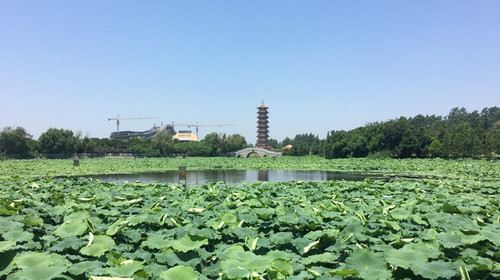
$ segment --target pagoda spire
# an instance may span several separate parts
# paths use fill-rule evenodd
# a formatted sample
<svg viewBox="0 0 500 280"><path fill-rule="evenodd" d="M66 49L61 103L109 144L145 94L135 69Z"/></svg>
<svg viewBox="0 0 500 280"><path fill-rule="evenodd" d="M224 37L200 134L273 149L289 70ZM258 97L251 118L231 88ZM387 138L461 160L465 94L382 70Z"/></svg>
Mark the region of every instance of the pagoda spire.
<svg viewBox="0 0 500 280"><path fill-rule="evenodd" d="M262 99L262 105L258 107L257 118L258 129L257 132L257 142L256 147L261 148L268 149L272 147L269 144L269 132L268 109L269 107L264 106L264 102Z"/></svg>

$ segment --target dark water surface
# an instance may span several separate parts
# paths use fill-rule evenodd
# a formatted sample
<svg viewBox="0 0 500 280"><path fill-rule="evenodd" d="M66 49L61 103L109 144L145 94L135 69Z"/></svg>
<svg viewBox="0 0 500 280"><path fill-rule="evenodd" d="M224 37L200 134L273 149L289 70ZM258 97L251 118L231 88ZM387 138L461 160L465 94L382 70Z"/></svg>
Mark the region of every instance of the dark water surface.
<svg viewBox="0 0 500 280"><path fill-rule="evenodd" d="M211 170L191 171L187 170L186 175L187 184L195 185L221 181L230 184L244 182L267 181L273 182L282 181L321 181L336 180L359 181L369 178L378 179L382 178L381 176L361 174L356 174L342 173L327 171L300 171L278 170L261 171L253 170ZM168 171L161 172L134 174L95 175L90 177L92 178L107 182L139 181L144 182L160 182L177 183L179 180L179 171Z"/></svg>

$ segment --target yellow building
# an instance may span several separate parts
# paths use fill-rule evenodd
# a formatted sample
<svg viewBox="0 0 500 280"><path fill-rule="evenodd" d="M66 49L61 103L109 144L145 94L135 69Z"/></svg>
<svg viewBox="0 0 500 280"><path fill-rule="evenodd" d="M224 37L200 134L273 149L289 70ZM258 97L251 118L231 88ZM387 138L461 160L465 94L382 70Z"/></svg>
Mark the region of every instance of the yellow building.
<svg viewBox="0 0 500 280"><path fill-rule="evenodd" d="M182 130L175 134L172 138L179 141L180 142L185 142L198 141L198 139L197 135L193 134L192 131L188 130Z"/></svg>

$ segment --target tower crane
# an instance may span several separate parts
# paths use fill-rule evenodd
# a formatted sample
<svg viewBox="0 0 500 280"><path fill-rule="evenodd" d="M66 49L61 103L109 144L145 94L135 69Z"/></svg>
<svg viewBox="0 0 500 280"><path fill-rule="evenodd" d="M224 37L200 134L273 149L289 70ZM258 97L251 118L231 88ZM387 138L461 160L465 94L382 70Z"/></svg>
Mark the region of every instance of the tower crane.
<svg viewBox="0 0 500 280"><path fill-rule="evenodd" d="M199 130L199 127L211 127L209 126L215 127L230 126L234 126L234 124L199 124L198 120L196 123L197 124L192 124L178 123L172 122L172 127L174 127L174 124L180 126L184 126L189 128L194 127L196 128L196 135L198 139Z"/></svg>
<svg viewBox="0 0 500 280"><path fill-rule="evenodd" d="M120 117L119 113L116 118L108 118L108 121L115 120L116 120L117 130L117 132L119 132L119 128L120 120L131 120L136 119L134 120L151 119L159 119L159 117L132 117L120 118Z"/></svg>

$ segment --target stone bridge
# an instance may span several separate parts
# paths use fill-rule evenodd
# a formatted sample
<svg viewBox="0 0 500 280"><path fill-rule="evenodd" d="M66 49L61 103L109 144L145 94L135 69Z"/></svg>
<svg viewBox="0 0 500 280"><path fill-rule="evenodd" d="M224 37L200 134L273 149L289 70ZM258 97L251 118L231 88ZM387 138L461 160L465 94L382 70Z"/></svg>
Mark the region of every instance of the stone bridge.
<svg viewBox="0 0 500 280"><path fill-rule="evenodd" d="M251 153L255 153L259 155L261 157L275 157L282 156L282 153L280 152L275 152L271 151L261 148L245 148L247 149L240 150L236 152L236 157L238 157L247 158Z"/></svg>

